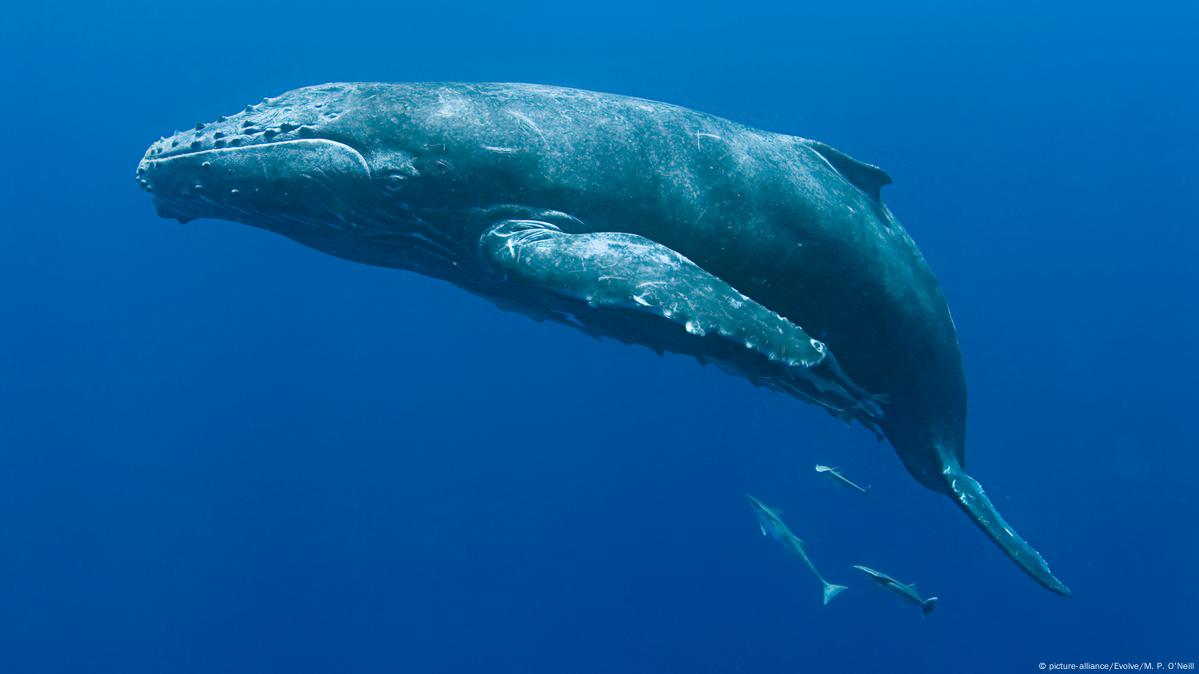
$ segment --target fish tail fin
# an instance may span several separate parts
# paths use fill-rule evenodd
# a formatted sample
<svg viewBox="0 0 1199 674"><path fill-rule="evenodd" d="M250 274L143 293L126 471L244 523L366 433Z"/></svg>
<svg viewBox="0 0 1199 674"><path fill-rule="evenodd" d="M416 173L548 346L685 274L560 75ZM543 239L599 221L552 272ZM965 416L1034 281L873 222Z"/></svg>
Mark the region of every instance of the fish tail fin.
<svg viewBox="0 0 1199 674"><path fill-rule="evenodd" d="M1071 596L1071 590L1054 576L1044 558L1026 541L1011 528L986 495L981 485L954 462L943 469L951 495L976 525L981 529L1023 570L1045 588L1063 596Z"/></svg>
<svg viewBox="0 0 1199 674"><path fill-rule="evenodd" d="M847 586L839 585L827 582L828 581L822 581L824 586L823 589L823 604L826 605L836 596L843 591L847 589Z"/></svg>
<svg viewBox="0 0 1199 674"><path fill-rule="evenodd" d="M927 615L933 611L939 598L934 596L923 600L922 605L922 615Z"/></svg>

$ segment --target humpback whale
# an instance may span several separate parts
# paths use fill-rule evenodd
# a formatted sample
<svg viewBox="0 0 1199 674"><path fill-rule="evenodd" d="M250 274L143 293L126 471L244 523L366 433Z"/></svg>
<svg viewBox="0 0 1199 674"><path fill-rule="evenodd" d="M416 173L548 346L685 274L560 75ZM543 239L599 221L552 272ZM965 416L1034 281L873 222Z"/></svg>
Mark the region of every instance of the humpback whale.
<svg viewBox="0 0 1199 674"><path fill-rule="evenodd" d="M149 146L135 173L161 216L174 219L218 218L261 227L346 260L427 274L534 318L564 322L588 333L694 357L761 385L819 406L843 421L859 424L889 441L910 474L927 488L949 496L1015 563L1046 589L1069 595L1038 552L1011 528L965 468L966 387L955 328L936 278L918 248L880 196L890 176L819 141L756 129L685 108L643 99L540 85L487 83L336 83L297 89L160 140Z"/></svg>

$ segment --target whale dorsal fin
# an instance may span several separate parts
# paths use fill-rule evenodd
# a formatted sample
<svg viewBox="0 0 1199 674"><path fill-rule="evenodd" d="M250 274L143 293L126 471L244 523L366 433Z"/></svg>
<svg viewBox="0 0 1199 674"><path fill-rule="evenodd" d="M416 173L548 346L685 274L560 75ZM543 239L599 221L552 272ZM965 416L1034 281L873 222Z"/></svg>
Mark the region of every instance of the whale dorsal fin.
<svg viewBox="0 0 1199 674"><path fill-rule="evenodd" d="M843 177L878 204L881 205L881 187L892 183L891 177L879 167L859 161L821 142L808 140L806 144L820 156Z"/></svg>

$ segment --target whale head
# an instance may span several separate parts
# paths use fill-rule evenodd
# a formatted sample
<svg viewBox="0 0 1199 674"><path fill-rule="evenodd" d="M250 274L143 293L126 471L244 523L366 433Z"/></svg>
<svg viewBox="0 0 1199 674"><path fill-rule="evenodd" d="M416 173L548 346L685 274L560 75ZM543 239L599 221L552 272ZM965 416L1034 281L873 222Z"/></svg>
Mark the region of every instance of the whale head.
<svg viewBox="0 0 1199 674"><path fill-rule="evenodd" d="M326 252L362 261L441 275L467 254L460 232L452 231L464 212L502 202L512 193L510 177L520 173L502 154L479 152L478 125L463 126L444 114L439 99L424 88L379 90L370 84L329 84L297 89L164 138L151 145L137 167L136 178L141 187L151 193L158 215L184 222L204 218L234 221L274 231Z"/></svg>

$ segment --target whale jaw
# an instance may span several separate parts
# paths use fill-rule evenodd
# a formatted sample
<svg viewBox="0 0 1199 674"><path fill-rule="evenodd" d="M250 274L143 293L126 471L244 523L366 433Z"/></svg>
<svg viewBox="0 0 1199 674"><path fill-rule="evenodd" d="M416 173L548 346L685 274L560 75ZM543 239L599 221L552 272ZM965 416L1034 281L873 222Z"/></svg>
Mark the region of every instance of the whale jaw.
<svg viewBox="0 0 1199 674"><path fill-rule="evenodd" d="M139 183L152 194L159 215L184 221L204 217L233 220L262 226L260 220L320 221L336 218L353 209L352 199L356 192L366 189L371 173L360 153L347 145L325 139L298 139L244 147L212 149L155 158L148 153L139 164L137 175Z"/></svg>

